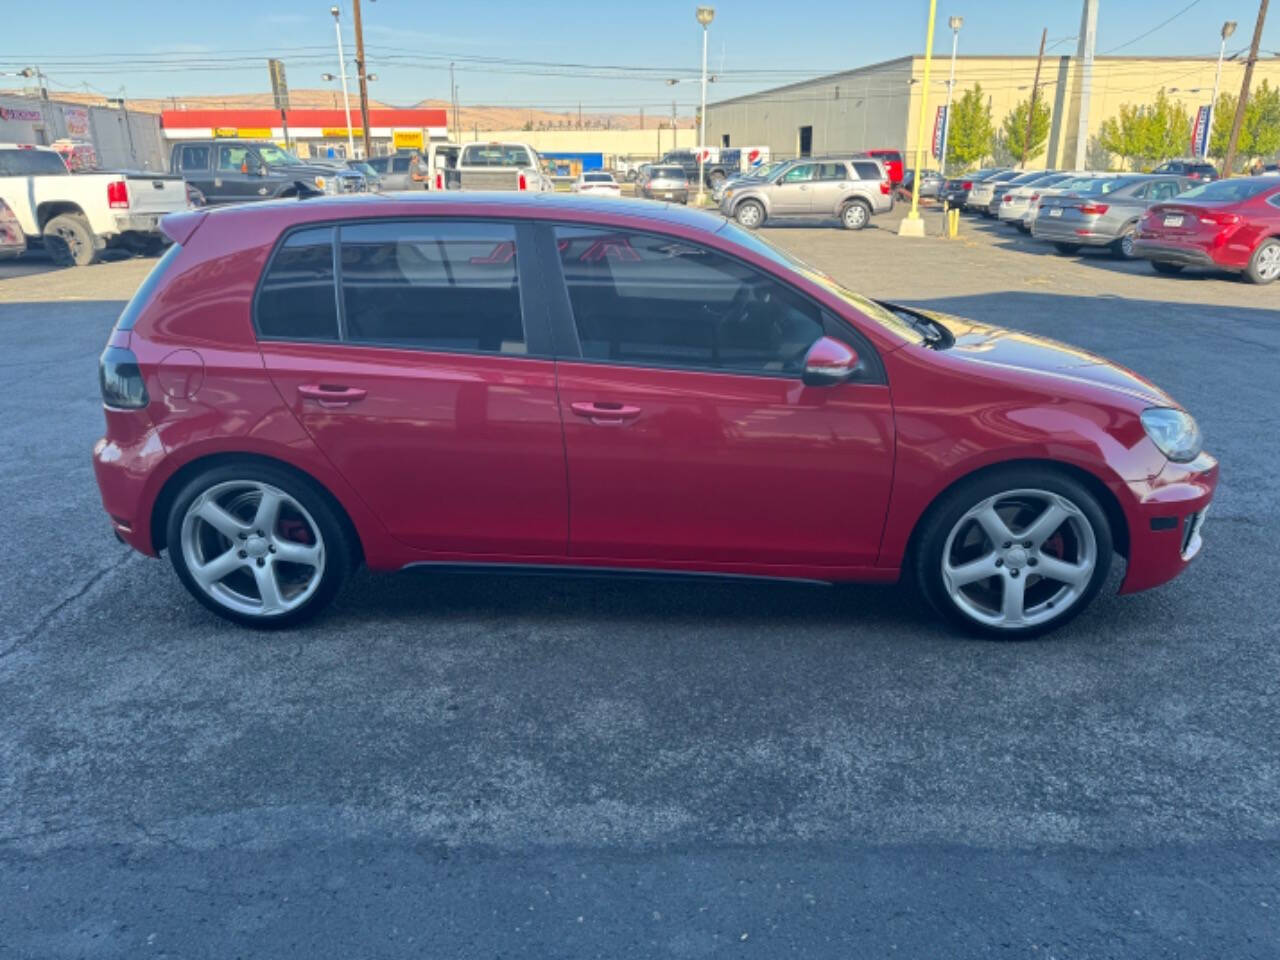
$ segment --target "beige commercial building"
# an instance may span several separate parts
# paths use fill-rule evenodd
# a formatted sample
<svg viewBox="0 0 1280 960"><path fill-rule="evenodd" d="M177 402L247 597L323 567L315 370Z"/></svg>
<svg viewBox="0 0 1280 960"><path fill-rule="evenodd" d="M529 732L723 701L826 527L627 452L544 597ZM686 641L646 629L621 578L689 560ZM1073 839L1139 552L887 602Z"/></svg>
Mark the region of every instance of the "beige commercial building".
<svg viewBox="0 0 1280 960"><path fill-rule="evenodd" d="M707 139L712 146L767 144L775 157L826 153L875 148L915 149L924 82L924 57L910 56L707 105ZM1150 104L1162 87L1192 115L1211 99L1217 58L1141 57L1099 57L1094 59L1088 104L1088 138L1095 137L1104 121L1117 115L1122 104ZM1068 168L1076 165L1082 82L1081 62L1074 56L1046 56L1041 70L1040 95L1051 108L1051 128L1045 150L1028 165ZM1007 114L1030 95L1036 71L1036 57L969 56L957 58L954 97L980 84L997 130ZM946 102L950 56L934 58L929 86L924 146L927 157L932 143L936 107ZM1229 61L1222 68L1221 92L1239 92L1244 66ZM1268 79L1273 87L1280 84L1280 60L1261 60L1255 67L1253 84Z"/></svg>

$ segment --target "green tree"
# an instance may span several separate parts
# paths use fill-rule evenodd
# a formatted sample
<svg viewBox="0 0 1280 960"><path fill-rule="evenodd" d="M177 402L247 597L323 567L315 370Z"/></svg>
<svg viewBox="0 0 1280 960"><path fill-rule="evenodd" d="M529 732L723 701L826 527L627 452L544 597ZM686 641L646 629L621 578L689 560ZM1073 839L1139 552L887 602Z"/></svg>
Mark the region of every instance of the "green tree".
<svg viewBox="0 0 1280 960"><path fill-rule="evenodd" d="M952 101L950 127L948 134L947 161L947 170L961 170L969 168L988 154L993 134L993 124L990 110L980 84L976 84L957 100Z"/></svg>
<svg viewBox="0 0 1280 960"><path fill-rule="evenodd" d="M1163 87L1157 94L1155 103L1144 105L1122 104L1118 115L1105 121L1099 131L1098 141L1101 148L1122 158L1123 166L1131 166L1138 169L1147 168L1166 158L1186 154L1190 140L1191 120L1181 102L1170 101Z"/></svg>
<svg viewBox="0 0 1280 960"><path fill-rule="evenodd" d="M1030 138L1027 137L1028 117L1031 110L1030 100L1021 101L1003 120L1002 127L1004 144L1015 162L1021 162L1025 148L1026 159L1030 161L1042 152L1048 137L1050 125L1050 108L1043 98L1038 97L1031 118Z"/></svg>
<svg viewBox="0 0 1280 960"><path fill-rule="evenodd" d="M1238 166L1242 166L1252 157L1268 157L1280 150L1280 88L1272 88L1265 79L1252 93L1246 105L1245 115L1237 148ZM1226 151L1238 101L1237 95L1225 93L1220 96L1215 110L1208 154L1221 160L1225 158Z"/></svg>
<svg viewBox="0 0 1280 960"><path fill-rule="evenodd" d="M1144 120L1142 107L1135 105L1121 104L1118 115L1103 122L1099 131L1098 140L1099 144L1104 150L1121 158L1122 167L1128 167L1134 157L1139 156L1143 149L1141 143Z"/></svg>

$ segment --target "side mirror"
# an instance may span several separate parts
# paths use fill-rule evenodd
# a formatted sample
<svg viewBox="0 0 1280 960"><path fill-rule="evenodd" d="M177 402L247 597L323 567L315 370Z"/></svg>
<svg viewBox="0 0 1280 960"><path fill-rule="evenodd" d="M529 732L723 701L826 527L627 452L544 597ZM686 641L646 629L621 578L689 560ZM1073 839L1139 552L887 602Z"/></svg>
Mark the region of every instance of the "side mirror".
<svg viewBox="0 0 1280 960"><path fill-rule="evenodd" d="M804 358L803 382L810 386L824 386L833 385L846 381L858 370L859 358L856 352L846 344L833 338L825 336L817 340L809 349Z"/></svg>

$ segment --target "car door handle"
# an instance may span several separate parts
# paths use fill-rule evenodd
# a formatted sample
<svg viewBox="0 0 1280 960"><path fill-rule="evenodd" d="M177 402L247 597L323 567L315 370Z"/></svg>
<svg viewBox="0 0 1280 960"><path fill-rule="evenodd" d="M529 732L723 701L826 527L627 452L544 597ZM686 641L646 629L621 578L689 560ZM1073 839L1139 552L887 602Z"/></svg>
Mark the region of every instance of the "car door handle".
<svg viewBox="0 0 1280 960"><path fill-rule="evenodd" d="M639 416L642 411L640 407L608 402L575 402L570 405L574 414L589 419L593 424L605 426L613 426L620 425Z"/></svg>
<svg viewBox="0 0 1280 960"><path fill-rule="evenodd" d="M298 392L303 398L318 400L320 407L331 408L345 407L352 403L363 399L367 394L366 389L325 384L307 384L298 386Z"/></svg>

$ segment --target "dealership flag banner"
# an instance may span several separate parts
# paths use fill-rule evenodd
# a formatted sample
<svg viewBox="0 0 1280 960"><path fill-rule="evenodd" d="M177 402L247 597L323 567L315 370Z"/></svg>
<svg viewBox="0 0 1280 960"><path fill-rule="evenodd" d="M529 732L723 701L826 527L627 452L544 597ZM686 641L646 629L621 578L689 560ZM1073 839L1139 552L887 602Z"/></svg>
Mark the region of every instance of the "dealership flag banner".
<svg viewBox="0 0 1280 960"><path fill-rule="evenodd" d="M932 155L940 161L942 152L942 146L946 128L948 107L939 105L937 109L933 134Z"/></svg>
<svg viewBox="0 0 1280 960"><path fill-rule="evenodd" d="M1198 157L1207 155L1211 109L1211 105L1202 105L1198 110L1192 130L1191 143L1191 154Z"/></svg>

